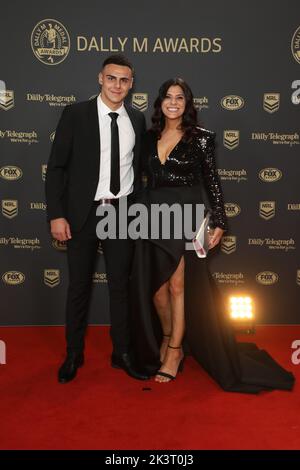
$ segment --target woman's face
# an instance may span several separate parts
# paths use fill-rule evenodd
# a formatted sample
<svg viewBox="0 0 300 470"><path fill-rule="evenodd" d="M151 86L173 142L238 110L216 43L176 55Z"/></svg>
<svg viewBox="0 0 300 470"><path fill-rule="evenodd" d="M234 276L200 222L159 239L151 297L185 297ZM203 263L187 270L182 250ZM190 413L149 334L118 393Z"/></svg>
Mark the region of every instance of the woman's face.
<svg viewBox="0 0 300 470"><path fill-rule="evenodd" d="M166 96L162 102L161 107L162 111L164 115L167 119L177 119L181 118L185 110L186 100L182 88L178 85L172 85L168 90Z"/></svg>

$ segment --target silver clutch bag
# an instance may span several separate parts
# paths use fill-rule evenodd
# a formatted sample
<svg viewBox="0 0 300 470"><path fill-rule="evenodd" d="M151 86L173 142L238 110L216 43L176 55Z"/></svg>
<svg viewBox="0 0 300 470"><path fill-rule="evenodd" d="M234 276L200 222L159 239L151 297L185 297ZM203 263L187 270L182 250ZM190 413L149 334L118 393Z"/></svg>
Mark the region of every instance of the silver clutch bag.
<svg viewBox="0 0 300 470"><path fill-rule="evenodd" d="M210 238L213 233L213 230L210 225L210 219L211 215L209 211L203 220L199 229L194 239L193 240L193 246L196 253L199 258L204 258L206 257L209 250L209 242Z"/></svg>

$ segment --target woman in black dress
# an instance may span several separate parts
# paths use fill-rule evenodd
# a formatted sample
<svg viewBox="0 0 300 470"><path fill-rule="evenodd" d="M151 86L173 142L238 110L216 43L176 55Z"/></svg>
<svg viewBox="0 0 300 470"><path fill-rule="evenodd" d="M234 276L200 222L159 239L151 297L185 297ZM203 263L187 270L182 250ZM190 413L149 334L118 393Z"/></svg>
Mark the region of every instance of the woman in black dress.
<svg viewBox="0 0 300 470"><path fill-rule="evenodd" d="M204 259L199 259L194 251L185 249L187 240L184 235L180 239L174 236L175 224L168 239L160 234L158 238L137 239L131 280L132 292L132 323L134 331L134 347L141 366L155 377L156 382L169 382L175 379L178 371L182 369L185 351L189 351L204 369L226 390L253 393L268 389L291 389L294 381L293 375L280 367L265 351L261 351L253 344L236 343L230 322L226 314L221 296ZM214 133L199 126L190 88L182 79L170 79L162 85L154 105L153 126L145 138L143 153L143 167L147 177L147 188L141 193L139 201L147 206L149 211L154 204L179 204L183 208L185 204L197 205L202 203L201 189L204 185L210 202L214 231L210 239L210 249L219 243L227 225L222 193L214 159Z"/></svg>

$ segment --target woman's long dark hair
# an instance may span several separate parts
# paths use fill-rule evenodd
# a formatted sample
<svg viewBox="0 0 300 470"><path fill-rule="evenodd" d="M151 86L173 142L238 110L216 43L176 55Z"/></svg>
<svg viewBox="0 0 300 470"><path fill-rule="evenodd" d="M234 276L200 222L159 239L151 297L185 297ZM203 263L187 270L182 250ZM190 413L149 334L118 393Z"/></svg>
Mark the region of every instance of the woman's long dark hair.
<svg viewBox="0 0 300 470"><path fill-rule="evenodd" d="M183 140L186 142L190 141L193 136L198 134L197 128L198 124L197 111L194 106L192 91L187 83L182 78L175 78L165 81L160 87L158 96L154 103L154 112L152 118L152 131L155 132L158 138L159 139L165 126L165 117L161 109L162 102L166 97L168 91L171 86L179 86L182 90L186 101L185 110L182 116L181 129L183 132Z"/></svg>

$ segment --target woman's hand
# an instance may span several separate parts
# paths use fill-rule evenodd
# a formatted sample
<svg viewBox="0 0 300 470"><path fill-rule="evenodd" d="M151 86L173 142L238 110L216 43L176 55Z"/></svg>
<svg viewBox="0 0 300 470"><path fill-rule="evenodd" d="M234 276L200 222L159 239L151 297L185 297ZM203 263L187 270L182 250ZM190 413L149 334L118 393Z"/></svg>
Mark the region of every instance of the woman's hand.
<svg viewBox="0 0 300 470"><path fill-rule="evenodd" d="M216 227L213 232L210 236L209 245L209 249L211 249L218 245L225 231L219 227Z"/></svg>

